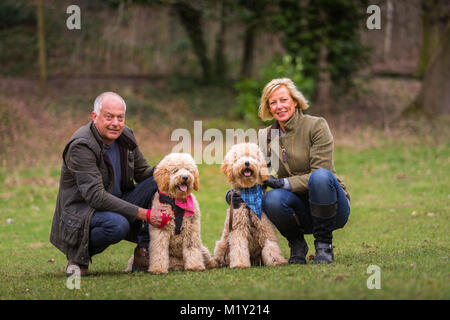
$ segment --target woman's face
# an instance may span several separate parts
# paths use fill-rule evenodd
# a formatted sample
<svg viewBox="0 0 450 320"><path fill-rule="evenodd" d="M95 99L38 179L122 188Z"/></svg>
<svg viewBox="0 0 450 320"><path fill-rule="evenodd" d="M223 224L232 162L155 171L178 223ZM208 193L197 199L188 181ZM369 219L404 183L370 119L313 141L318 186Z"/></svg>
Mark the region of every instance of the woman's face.
<svg viewBox="0 0 450 320"><path fill-rule="evenodd" d="M295 112L295 109L297 105L297 102L293 100L288 90L285 86L281 86L281 87L277 89L270 95L268 100L270 112L273 116L278 122L283 124L292 117Z"/></svg>

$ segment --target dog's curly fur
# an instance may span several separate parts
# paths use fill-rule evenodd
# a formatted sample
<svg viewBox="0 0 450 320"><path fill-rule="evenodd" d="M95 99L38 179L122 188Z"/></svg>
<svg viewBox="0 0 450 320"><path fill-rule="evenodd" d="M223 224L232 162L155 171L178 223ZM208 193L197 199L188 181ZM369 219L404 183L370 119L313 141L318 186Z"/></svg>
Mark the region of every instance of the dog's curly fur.
<svg viewBox="0 0 450 320"><path fill-rule="evenodd" d="M171 211L171 220L161 229L149 225L150 240L149 249L149 265L148 272L155 274L159 274L168 273L169 270L183 270L200 271L218 266L210 254L209 251L202 243L200 232L200 211L198 203L193 194L192 194L194 205L194 214L188 217L184 216L180 235L174 235L175 225L174 213ZM194 160L189 154L183 153L171 153L162 159L158 165L154 173L154 178L160 191L172 198L184 199L194 191L199 189L199 175L197 167ZM154 209L159 204L159 195L156 193L152 203ZM133 256L129 259L127 271L131 271L133 260ZM179 187L183 184L187 186L187 191L182 191Z"/></svg>
<svg viewBox="0 0 450 320"><path fill-rule="evenodd" d="M238 209L233 209L232 226L231 231L229 227L230 213L230 207L228 210L224 225L224 229L220 240L216 242L214 253L214 257L220 266L228 266L232 268L244 268L263 263L265 265L272 266L286 264L287 262L281 250L276 232L274 226L263 212L260 220L254 212L243 203ZM262 153L257 145L253 143L240 143L232 147L226 155L221 168L232 188L238 191L243 188L250 188L263 182L269 178L269 173ZM251 175L247 177L244 173L245 170L251 170Z"/></svg>

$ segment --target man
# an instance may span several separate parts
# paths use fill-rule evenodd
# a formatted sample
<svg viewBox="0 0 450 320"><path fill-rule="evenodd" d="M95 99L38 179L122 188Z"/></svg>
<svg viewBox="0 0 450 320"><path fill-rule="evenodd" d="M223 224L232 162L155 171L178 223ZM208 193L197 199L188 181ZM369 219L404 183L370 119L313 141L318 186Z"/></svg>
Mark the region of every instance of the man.
<svg viewBox="0 0 450 320"><path fill-rule="evenodd" d="M126 103L117 93L105 92L96 97L92 114L92 121L78 129L71 138L64 149L59 190L50 238L51 243L67 255L68 263L66 273L69 277L78 267L82 276L88 275L88 265L93 255L101 253L109 246L124 239L138 243L135 252L135 262L134 269L146 269L148 265L148 245L149 239L147 222L157 227L162 227L171 210L169 205L163 205L150 209L153 197L157 189L153 176L154 167L149 166L141 152L131 129L125 126Z"/></svg>

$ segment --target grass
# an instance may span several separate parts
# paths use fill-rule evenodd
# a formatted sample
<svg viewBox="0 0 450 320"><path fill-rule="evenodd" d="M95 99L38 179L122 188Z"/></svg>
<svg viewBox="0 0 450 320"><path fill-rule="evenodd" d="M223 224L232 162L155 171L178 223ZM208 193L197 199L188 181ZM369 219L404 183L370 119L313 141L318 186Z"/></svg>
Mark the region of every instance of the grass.
<svg viewBox="0 0 450 320"><path fill-rule="evenodd" d="M365 149L338 147L335 153L335 166L350 190L352 198L352 209L349 221L344 228L334 233L335 261L332 265L314 265L271 267L255 267L243 270L217 269L200 272L172 272L167 275L152 276L145 273L127 274L123 272L134 245L125 241L110 247L103 253L94 257L90 270L92 276L81 279L81 290L67 290L64 271L66 264L65 256L48 242L59 180L59 168L51 166L17 168L11 171L5 168L0 168L0 299L309 299L450 299L449 264L450 240L449 232L450 194L450 143L442 143L436 146L425 143L406 144L383 141L379 146ZM222 231L226 208L224 195L228 187L218 165L200 165L201 190L196 193L202 212L202 240L211 252ZM366 269L371 265L378 265L381 271L381 290L369 290L365 284L369 276ZM289 249L286 240L280 237L283 253L288 257ZM314 254L312 235L306 235L310 250L309 254Z"/></svg>

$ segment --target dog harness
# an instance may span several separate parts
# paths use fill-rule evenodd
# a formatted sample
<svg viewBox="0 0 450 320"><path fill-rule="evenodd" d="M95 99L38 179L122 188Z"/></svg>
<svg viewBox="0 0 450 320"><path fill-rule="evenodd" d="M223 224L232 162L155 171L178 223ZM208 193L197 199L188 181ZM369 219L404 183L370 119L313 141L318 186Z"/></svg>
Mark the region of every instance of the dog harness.
<svg viewBox="0 0 450 320"><path fill-rule="evenodd" d="M175 235L181 234L183 218L184 214L188 217L194 214L194 207L193 202L192 195L188 196L184 202L184 200L174 199L161 192L158 190L160 202L167 204L170 204L174 212L175 216Z"/></svg>

